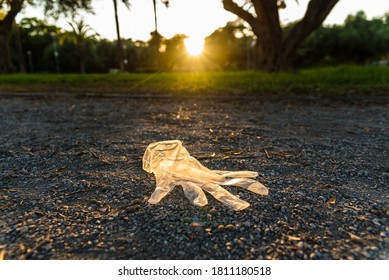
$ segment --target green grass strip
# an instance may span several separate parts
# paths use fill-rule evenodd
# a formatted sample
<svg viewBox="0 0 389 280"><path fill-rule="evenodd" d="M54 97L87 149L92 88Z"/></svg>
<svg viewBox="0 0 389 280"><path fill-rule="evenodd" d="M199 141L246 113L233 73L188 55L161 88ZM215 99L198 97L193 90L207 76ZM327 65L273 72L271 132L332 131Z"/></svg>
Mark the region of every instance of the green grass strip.
<svg viewBox="0 0 389 280"><path fill-rule="evenodd" d="M218 72L177 72L143 73L97 74L22 74L0 75L0 92L21 92L32 93L36 92L85 93L101 93L108 94L112 93L131 94L190 94L203 95L214 94L218 95L229 94L251 94L249 95L274 93L281 94L346 94L361 93L366 94L385 93L389 92L389 67L381 66L341 66L310 69L305 69L294 72L268 73L257 71Z"/></svg>

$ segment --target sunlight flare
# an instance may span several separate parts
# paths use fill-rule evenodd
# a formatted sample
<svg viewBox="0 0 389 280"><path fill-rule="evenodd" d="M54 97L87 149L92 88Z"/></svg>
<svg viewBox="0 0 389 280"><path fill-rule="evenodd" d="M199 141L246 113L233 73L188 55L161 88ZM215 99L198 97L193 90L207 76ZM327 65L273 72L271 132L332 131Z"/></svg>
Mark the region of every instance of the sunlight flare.
<svg viewBox="0 0 389 280"><path fill-rule="evenodd" d="M203 38L189 37L185 39L185 46L188 52L191 56L198 56L203 52L204 44L204 40Z"/></svg>

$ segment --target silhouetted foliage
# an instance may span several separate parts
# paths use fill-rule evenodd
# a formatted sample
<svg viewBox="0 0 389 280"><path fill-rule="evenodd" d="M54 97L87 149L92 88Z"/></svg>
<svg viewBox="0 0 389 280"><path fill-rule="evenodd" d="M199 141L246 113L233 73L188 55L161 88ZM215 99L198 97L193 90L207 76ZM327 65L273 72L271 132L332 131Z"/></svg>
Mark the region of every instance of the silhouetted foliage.
<svg viewBox="0 0 389 280"><path fill-rule="evenodd" d="M165 40L165 50L163 56L164 57L163 64L164 68L168 70L174 70L172 69L180 70L185 68L185 65L187 61L187 56L188 56L184 42L184 41L187 37L188 36L182 34L178 34L171 38L172 39Z"/></svg>
<svg viewBox="0 0 389 280"><path fill-rule="evenodd" d="M57 17L61 14L73 14L81 10L91 11L91 0L15 0L0 0L0 10L5 14L0 17L0 54L1 52L0 61L0 73L10 73L14 71L14 67L11 62L11 55L9 46L11 33L16 17L21 10L27 5L39 5L44 7L46 14Z"/></svg>
<svg viewBox="0 0 389 280"><path fill-rule="evenodd" d="M205 39L204 54L208 60L208 64L212 64L220 69L234 69L251 68L253 67L252 63L254 59L255 47L255 41L251 34L247 35L249 32L245 26L239 21L226 23L227 25L218 29Z"/></svg>
<svg viewBox="0 0 389 280"><path fill-rule="evenodd" d="M56 26L47 24L45 21L34 18L23 18L19 24L20 35L23 48L26 54L25 56L28 72L34 71L35 72L55 72L54 51L54 41L59 33L60 35L60 29ZM17 57L14 46L12 54L14 65L19 65L16 63Z"/></svg>
<svg viewBox="0 0 389 280"><path fill-rule="evenodd" d="M298 65L302 66L338 64L347 63L351 63L362 64L367 63L384 58L389 58L389 13L383 17L368 20L364 12L360 11L355 15L349 15L346 19L343 25L337 25L321 27L309 37L300 49L297 61Z"/></svg>
<svg viewBox="0 0 389 280"><path fill-rule="evenodd" d="M129 39L123 39L124 70L145 72L189 70L221 70L252 69L256 60L256 40L249 27L241 21L228 22L225 26L217 29L205 39L204 52L198 57L191 57L188 53L185 46L186 35L178 34L170 38L164 38L160 33L152 32L148 41L133 41ZM80 55L84 56L85 73L105 73L117 68L117 42L100 38L92 31L86 32L89 28L85 26L74 24L72 30L66 31L35 18L25 18L19 22L19 31L24 52L24 63L28 72L56 72L55 52L57 50L61 72L68 73L80 72ZM300 67L345 64L363 64L389 58L389 14L379 18L368 20L362 11L354 15L348 16L343 25L334 25L321 27L311 34L298 50L295 64ZM13 64L21 66L16 45L16 40L11 40ZM286 26L284 32L287 33L294 25Z"/></svg>

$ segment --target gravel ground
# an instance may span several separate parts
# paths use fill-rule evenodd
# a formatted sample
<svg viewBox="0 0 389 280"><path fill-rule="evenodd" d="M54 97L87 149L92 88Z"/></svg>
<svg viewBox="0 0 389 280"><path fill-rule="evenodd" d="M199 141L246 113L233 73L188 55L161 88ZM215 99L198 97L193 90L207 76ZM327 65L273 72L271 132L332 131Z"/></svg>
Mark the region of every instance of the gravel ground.
<svg viewBox="0 0 389 280"><path fill-rule="evenodd" d="M0 258L9 259L389 259L389 97L330 98L294 97L251 98L245 97L190 98L166 97L69 97L20 96L0 95ZM190 153L211 169L228 170L251 170L260 173L258 179L270 189L269 195L264 197L232 187L225 188L252 204L249 208L235 213L208 194L209 205L201 208L195 207L184 197L182 189L178 187L157 205L149 205L146 201L155 188L155 178L141 169L142 154L150 142L170 139L180 139Z"/></svg>

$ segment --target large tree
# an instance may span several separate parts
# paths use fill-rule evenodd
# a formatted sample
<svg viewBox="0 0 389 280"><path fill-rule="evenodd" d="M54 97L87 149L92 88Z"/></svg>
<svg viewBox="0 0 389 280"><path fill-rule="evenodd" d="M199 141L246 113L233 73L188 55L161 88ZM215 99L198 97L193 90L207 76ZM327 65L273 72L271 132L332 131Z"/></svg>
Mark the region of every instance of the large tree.
<svg viewBox="0 0 389 280"><path fill-rule="evenodd" d="M25 5L40 5L44 7L46 13L55 16L62 13L73 13L81 9L87 10L91 10L91 0L0 0L0 10L4 15L0 19L0 73L10 73L14 71L14 68L11 62L9 44L13 24L18 13L22 10Z"/></svg>
<svg viewBox="0 0 389 280"><path fill-rule="evenodd" d="M247 0L243 6L238 5L234 0L222 0L224 9L235 14L249 24L257 39L258 52L259 52L257 64L258 68L268 71L274 71L287 70L292 68L293 57L301 44L308 36L312 32L319 27L339 0L310 0L303 18L294 25L295 26L285 32L282 28L279 16L279 9L285 8L287 4L282 0Z"/></svg>

